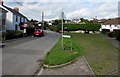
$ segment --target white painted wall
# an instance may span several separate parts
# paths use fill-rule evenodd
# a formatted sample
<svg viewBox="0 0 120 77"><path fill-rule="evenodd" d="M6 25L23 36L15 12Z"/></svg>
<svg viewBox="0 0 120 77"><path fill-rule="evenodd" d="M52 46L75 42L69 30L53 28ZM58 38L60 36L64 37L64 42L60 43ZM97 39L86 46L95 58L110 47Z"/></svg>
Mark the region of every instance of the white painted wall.
<svg viewBox="0 0 120 77"><path fill-rule="evenodd" d="M101 29L114 29L112 30L116 29L120 29L120 25L101 25Z"/></svg>
<svg viewBox="0 0 120 77"><path fill-rule="evenodd" d="M6 30L14 30L14 27L12 27L13 25L13 16L12 18L13 14L13 12L12 14L9 10L6 17Z"/></svg>

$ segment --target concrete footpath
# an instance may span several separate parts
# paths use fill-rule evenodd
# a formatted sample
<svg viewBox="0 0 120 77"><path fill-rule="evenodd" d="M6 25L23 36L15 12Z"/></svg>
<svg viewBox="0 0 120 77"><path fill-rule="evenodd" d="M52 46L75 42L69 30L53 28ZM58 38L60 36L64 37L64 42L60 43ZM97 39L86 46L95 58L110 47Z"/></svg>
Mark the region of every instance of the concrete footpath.
<svg viewBox="0 0 120 77"><path fill-rule="evenodd" d="M69 65L64 66L64 67L52 69L42 69L40 73L38 74L41 75L93 75L93 74L92 70L90 69L88 64L87 63L87 62L84 57L81 57L73 63ZM93 77L94 77L95 76L93 76Z"/></svg>

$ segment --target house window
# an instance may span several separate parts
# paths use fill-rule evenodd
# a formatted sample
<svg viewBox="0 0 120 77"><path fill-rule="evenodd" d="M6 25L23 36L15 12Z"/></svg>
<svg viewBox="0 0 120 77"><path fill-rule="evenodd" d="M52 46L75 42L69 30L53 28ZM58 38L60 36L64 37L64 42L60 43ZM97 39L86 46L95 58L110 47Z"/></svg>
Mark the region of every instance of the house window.
<svg viewBox="0 0 120 77"><path fill-rule="evenodd" d="M24 21L25 23L25 19L24 17Z"/></svg>
<svg viewBox="0 0 120 77"><path fill-rule="evenodd" d="M18 30L18 26L16 24L15 26L15 30Z"/></svg>
<svg viewBox="0 0 120 77"><path fill-rule="evenodd" d="M16 14L16 23L18 20L18 16Z"/></svg>
<svg viewBox="0 0 120 77"><path fill-rule="evenodd" d="M20 18L20 23L21 21L21 16Z"/></svg>

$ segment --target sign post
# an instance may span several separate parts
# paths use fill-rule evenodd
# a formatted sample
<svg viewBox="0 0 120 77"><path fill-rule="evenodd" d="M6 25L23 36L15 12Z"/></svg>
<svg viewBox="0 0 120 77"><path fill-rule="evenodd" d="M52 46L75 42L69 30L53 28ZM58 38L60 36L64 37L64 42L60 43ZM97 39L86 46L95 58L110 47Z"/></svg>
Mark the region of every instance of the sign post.
<svg viewBox="0 0 120 77"><path fill-rule="evenodd" d="M62 38L71 38L71 36L69 35L63 35ZM70 40L71 44L71 52L72 50L72 39L70 39L71 41Z"/></svg>
<svg viewBox="0 0 120 77"><path fill-rule="evenodd" d="M64 13L62 11L62 46L64 50L64 42L63 31L63 15Z"/></svg>
<svg viewBox="0 0 120 77"><path fill-rule="evenodd" d="M26 28L28 25L28 23L24 23L23 26L24 27L23 32L23 33L24 38L27 34L26 33Z"/></svg>

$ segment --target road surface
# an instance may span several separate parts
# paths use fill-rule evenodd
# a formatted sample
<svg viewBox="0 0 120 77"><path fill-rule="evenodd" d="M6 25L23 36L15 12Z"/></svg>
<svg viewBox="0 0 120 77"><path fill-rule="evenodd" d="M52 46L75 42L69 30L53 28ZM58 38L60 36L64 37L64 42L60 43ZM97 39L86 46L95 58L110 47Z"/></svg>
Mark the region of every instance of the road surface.
<svg viewBox="0 0 120 77"><path fill-rule="evenodd" d="M60 34L54 32L48 31L46 31L46 33L45 37L31 37L31 36L24 38L19 39L7 42L5 47L3 48L2 53L2 74L5 75L33 75L39 67L40 62L37 60L43 60L48 51L52 48L57 41L60 35Z"/></svg>

